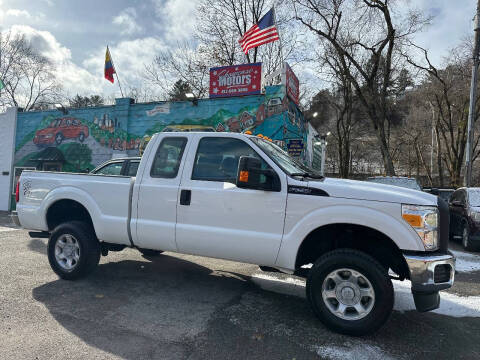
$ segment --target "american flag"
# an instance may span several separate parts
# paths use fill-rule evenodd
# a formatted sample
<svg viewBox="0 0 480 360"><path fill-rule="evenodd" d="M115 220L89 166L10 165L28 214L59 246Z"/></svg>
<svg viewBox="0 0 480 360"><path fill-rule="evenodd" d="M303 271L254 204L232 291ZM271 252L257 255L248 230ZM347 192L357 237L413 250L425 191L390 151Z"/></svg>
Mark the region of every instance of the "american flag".
<svg viewBox="0 0 480 360"><path fill-rule="evenodd" d="M239 41L243 50L246 55L250 49L255 48L261 45L279 40L279 34L275 23L274 16L274 8L272 8L260 19L258 23L251 27L243 36Z"/></svg>

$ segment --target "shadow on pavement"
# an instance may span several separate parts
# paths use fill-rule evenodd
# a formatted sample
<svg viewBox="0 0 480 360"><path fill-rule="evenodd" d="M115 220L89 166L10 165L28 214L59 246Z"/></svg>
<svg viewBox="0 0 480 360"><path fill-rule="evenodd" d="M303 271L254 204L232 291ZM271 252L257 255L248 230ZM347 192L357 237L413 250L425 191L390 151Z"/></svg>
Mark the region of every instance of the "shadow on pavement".
<svg viewBox="0 0 480 360"><path fill-rule="evenodd" d="M431 313L423 314L412 311L402 313L395 311L389 321L377 334L360 338L351 338L330 332L315 318L304 299L269 292L256 288L248 276L226 271L216 271L189 261L166 255L159 255L153 262L128 260L103 264L87 279L74 282L56 280L33 289L33 298L44 304L59 324L91 346L127 359L154 358L183 359L243 359L286 358L309 359L333 351L343 351L346 358L369 358L373 359L398 358L475 358L480 352L480 320L476 318L455 318Z"/></svg>
<svg viewBox="0 0 480 360"><path fill-rule="evenodd" d="M47 239L44 239L43 241L40 239L31 239L27 245L29 249L38 253L45 255L47 254Z"/></svg>
<svg viewBox="0 0 480 360"><path fill-rule="evenodd" d="M152 262L128 260L103 264L87 279L76 281L57 280L33 289L33 298L44 304L57 321L65 328L89 344L105 351L130 359L162 357L162 353L169 354L169 358L183 357L187 349L181 340L192 339L206 328L209 319L218 306L224 305L243 292L250 286L248 282L232 277L214 273L210 269L188 261L165 255L160 255ZM32 240L31 248L41 247L37 241Z"/></svg>

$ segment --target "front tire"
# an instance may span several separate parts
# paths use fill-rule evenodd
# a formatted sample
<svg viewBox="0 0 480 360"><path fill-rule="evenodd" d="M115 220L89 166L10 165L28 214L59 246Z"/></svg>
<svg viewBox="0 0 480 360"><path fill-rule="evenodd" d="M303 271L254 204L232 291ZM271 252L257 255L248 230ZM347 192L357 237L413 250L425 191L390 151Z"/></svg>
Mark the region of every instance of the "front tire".
<svg viewBox="0 0 480 360"><path fill-rule="evenodd" d="M363 252L351 249L338 249L330 252L320 257L314 264L309 273L306 286L307 298L316 316L330 329L339 333L355 336L367 335L376 331L386 322L393 309L394 297L393 285L388 275L388 271L376 260Z"/></svg>
<svg viewBox="0 0 480 360"><path fill-rule="evenodd" d="M67 280L73 280L85 277L91 273L99 263L101 251L100 244L96 238L93 230L90 225L79 221L72 221L58 225L52 233L48 242L48 250L47 248L49 262L55 273L61 278Z"/></svg>

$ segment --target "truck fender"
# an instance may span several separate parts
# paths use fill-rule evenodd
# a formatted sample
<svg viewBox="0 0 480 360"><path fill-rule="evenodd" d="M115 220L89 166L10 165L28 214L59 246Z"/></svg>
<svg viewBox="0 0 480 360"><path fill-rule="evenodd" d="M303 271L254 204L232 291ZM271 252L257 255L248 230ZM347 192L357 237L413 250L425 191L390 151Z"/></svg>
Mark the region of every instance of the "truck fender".
<svg viewBox="0 0 480 360"><path fill-rule="evenodd" d="M390 215L371 208L352 205L338 205L336 206L330 206L315 210L303 218L293 227L289 233L284 233L275 265L281 268L295 270L295 265L296 257L303 240L313 231L323 226L327 225L343 223L365 226L376 230L390 238L400 249L418 251L425 251L422 243L416 232L405 222Z"/></svg>
<svg viewBox="0 0 480 360"><path fill-rule="evenodd" d="M102 215L100 210L94 199L86 192L78 188L71 186L62 186L64 187L59 187L49 192L42 202L38 210L38 214L43 214L44 230L48 230L47 219L47 213L50 207L56 202L62 200L72 200L79 203L87 210L91 217L95 232L97 236L102 233L101 222Z"/></svg>

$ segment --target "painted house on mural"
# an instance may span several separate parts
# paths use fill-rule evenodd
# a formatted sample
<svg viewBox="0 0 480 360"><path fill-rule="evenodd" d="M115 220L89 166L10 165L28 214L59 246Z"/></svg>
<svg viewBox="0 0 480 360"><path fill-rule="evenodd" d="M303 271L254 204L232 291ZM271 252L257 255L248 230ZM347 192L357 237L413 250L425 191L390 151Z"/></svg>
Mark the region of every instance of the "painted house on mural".
<svg viewBox="0 0 480 360"><path fill-rule="evenodd" d="M142 137L163 131L173 131L189 129L193 131L222 131L243 132L249 130L254 134L262 134L272 139L287 150L289 141L293 139L306 145L299 155L300 159L305 161L308 157L307 134L308 128L302 113L298 107L287 95L283 85L265 87L265 94L231 97L203 99L197 101L141 103L135 103L132 99L126 98L116 99L116 105L73 109L68 109L68 114L63 114L57 110L22 112L16 113L16 120L12 135L15 139L9 172L9 194L13 195L15 182L23 169L33 169L51 171L88 172L107 160L121 156L138 156L138 150ZM13 200L10 207L14 206Z"/></svg>

